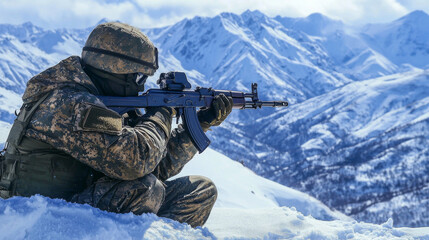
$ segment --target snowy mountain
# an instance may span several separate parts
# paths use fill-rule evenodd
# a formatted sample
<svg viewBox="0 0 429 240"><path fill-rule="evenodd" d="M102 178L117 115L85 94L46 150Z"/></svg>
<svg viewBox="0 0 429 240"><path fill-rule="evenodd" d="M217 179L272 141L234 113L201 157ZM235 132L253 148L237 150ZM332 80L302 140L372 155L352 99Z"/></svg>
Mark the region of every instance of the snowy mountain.
<svg viewBox="0 0 429 240"><path fill-rule="evenodd" d="M424 68L428 66L429 56L429 44L427 40L429 37L429 29L426 27L429 20L429 15L422 11L415 11L393 22L384 24L370 24L364 27L361 34L371 46L396 64L410 64L415 67Z"/></svg>
<svg viewBox="0 0 429 240"><path fill-rule="evenodd" d="M376 39L383 42L396 41L391 35L379 35L387 29L381 28L361 32L318 14L314 14L302 19L269 18L257 11L246 12L241 15L223 14L215 18L196 18L183 21L169 28L154 31L152 38L165 50L174 55L183 63L185 68L200 71L206 77L219 75L207 66L207 62L217 66L220 52L224 57L240 59L236 61L220 61L231 63L228 69L223 71L221 77L211 80L217 88L240 88L244 81L249 79L248 73L259 74L260 85L268 87L260 90L266 98L282 98L278 92L284 92L293 104L308 99L299 104L265 117L270 111L234 113L227 124L211 133L214 148L238 160L244 159L245 164L263 176L312 194L327 204L359 219L380 223L387 217L392 217L397 226L428 226L426 211L419 212L421 207L427 209L428 194L427 189L427 154L424 147L429 133L425 127L418 131L408 129L410 120L419 116L419 112L397 111L397 107L404 107L421 100L423 105L427 94L424 74L418 67L425 66L429 58L422 58L418 55L408 55L409 63L389 57L386 52L397 55L398 49L382 49L365 36L379 34ZM286 79L290 76L299 76L286 83L296 88L296 92L285 91L274 79L264 77L263 71L270 71L278 56L282 65L275 65L276 71L290 67L291 71L281 79ZM393 75L388 78L419 78L414 82L402 83L395 80L396 85L382 84L374 90L367 83L379 80L368 80L364 86L350 81L389 75L397 73L404 75ZM421 12L414 12L392 23L401 29L407 29L411 23L415 29L425 28L426 24L420 20L416 21L415 15L428 16ZM402 132L395 135L391 132L394 127L404 127L404 132L411 131L407 136L411 141L424 139L409 150L403 148L395 149ZM317 75L323 71L348 77L345 81L329 85L337 89L333 91L326 87L330 82L326 75ZM339 115L324 138L326 126L312 126L322 120L315 118L319 112L326 119ZM425 37L410 35L413 40L397 44L410 49L421 49L419 42ZM373 125L383 127L373 130L369 136L353 136L351 125L363 132ZM339 107L330 94L348 88L343 94L344 100ZM222 48L222 40L232 34L235 38L228 41L233 43L224 50L214 51ZM247 51L259 61L241 62ZM213 34L212 25L221 25L222 37ZM311 83L300 76L301 70L311 75ZM347 148L333 157L326 155L326 151L334 153L343 148ZM375 170L363 168L365 162L371 162L370 167L379 167ZM233 52L236 45L244 50L237 55ZM350 109L350 116L345 119L343 109ZM378 157L384 160L384 166L375 164ZM326 188L324 179L330 179L331 188ZM353 176L361 174L369 179L362 180ZM305 116L306 111L314 111L313 115ZM378 141L382 143L376 149L373 145ZM398 89L409 89L398 94ZM365 104L355 103L360 98ZM414 88L419 85L415 90L419 92L416 99ZM374 106L383 106L382 112ZM342 169L348 165L353 165L350 169ZM309 90L302 94L297 93L305 89ZM391 151L395 152L397 156L392 158ZM375 98L373 92L381 92ZM331 112L323 112L332 106ZM267 47L266 43L272 44L273 48ZM415 165L403 163L413 161ZM354 93L361 94L353 99ZM359 112L358 119L353 112ZM330 169L331 165L340 170ZM306 51L312 54L307 58ZM246 46L239 46L243 41ZM421 166L415 171L414 166ZM304 70L300 64L305 64Z"/></svg>
<svg viewBox="0 0 429 240"><path fill-rule="evenodd" d="M228 126L222 127L222 131L215 136L237 134L239 141L216 137L213 144L238 160L243 156L242 152L247 150L247 157L254 159L244 163L259 174L268 178L311 194L328 205L360 220L382 223L386 217L392 217L397 226L427 226L429 217L429 176L429 152L427 148L429 141L429 72L421 70L352 83L323 95L311 99L246 125L242 129L252 129L252 132L236 132Z"/></svg>
<svg viewBox="0 0 429 240"><path fill-rule="evenodd" d="M185 71L194 86L211 86L215 88L248 91L252 82L258 82L260 97L264 100L288 100L292 106L285 110L266 109L234 111L228 121L210 133L213 148L245 164L260 175L311 194L330 206L361 220L381 223L391 216L396 226L425 226L429 225L427 211L420 213L419 209L427 209L428 203L427 152L425 148L429 134L426 121L427 71L429 46L425 42L428 36L426 12L417 11L390 23L365 26L360 30L317 13L304 18L269 17L258 11L247 11L240 15L223 13L215 17L186 19L168 27L144 30L160 50L160 71ZM32 76L70 55L79 55L86 38L92 28L48 30L27 23L20 25L0 24L0 142L4 142L14 116L14 110L19 108L26 81ZM155 87L156 74L149 83L149 87Z"/></svg>
<svg viewBox="0 0 429 240"><path fill-rule="evenodd" d="M51 199L39 196L28 198L16 197L6 200L0 199L0 231L0 239L118 239L274 239L404 239L419 238L423 239L429 237L429 228L392 228L392 220L386 220L384 224L377 225L354 221L337 212L333 212L312 197L270 181L256 175L238 163L208 148L203 154L199 155L186 166L181 175L194 174L201 174L210 177L215 183L219 191L219 198L205 226L201 228L192 229L189 225L158 217L153 214L145 214L138 216L131 214L117 214L105 212L87 205L72 204L58 199Z"/></svg>
<svg viewBox="0 0 429 240"><path fill-rule="evenodd" d="M45 30L30 23L25 23L21 25L0 24L0 132L0 142L6 141L7 129L11 127L8 123L13 123L15 110L20 108L21 104L21 96L23 93L27 82L30 78L46 68L55 64L60 60L70 55L74 55L79 54L84 43L91 29L81 30Z"/></svg>
<svg viewBox="0 0 429 240"><path fill-rule="evenodd" d="M53 65L66 56L79 54L88 34L91 29L81 30L45 30L30 23L25 23L21 25L17 25L0 24L0 58L1 62L0 69L0 87L4 87L17 93L22 93L29 78L40 72L40 70Z"/></svg>
<svg viewBox="0 0 429 240"><path fill-rule="evenodd" d="M268 17L257 11L253 12L248 11L240 15L223 13L213 18L205 18L197 17L190 20L186 19L168 28L149 30L148 35L162 50L161 55L166 56L173 55L182 65L187 70L195 70L202 74L203 80L199 84L206 84L219 89L236 89L242 91L249 91L251 82L258 81L261 88L260 94L265 97L284 99L286 95L293 102L301 101L311 97L319 95L351 81L341 73L337 72L328 55L320 49L320 45L309 36L300 32L287 29L280 22Z"/></svg>

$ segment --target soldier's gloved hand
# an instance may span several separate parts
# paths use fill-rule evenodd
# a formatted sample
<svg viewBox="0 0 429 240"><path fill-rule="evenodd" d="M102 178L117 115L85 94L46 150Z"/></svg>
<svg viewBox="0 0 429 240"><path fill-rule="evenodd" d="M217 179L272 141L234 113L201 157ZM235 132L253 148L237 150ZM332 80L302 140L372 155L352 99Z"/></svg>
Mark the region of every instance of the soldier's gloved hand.
<svg viewBox="0 0 429 240"><path fill-rule="evenodd" d="M217 126L221 124L227 117L231 113L233 105L233 99L230 97L226 97L223 93L214 97L212 104L209 108L201 109L197 113L200 124L202 128L205 132L212 126Z"/></svg>
<svg viewBox="0 0 429 240"><path fill-rule="evenodd" d="M149 107L151 108L146 108L146 112L145 113L140 119L140 123L135 126L138 127L138 125L144 121L151 121L158 125L164 132L167 138L169 138L171 131L171 125L173 116L175 116L175 111L173 108L167 107Z"/></svg>
<svg viewBox="0 0 429 240"><path fill-rule="evenodd" d="M131 126L131 127L135 127L141 120L141 118L143 114L139 109L135 109L127 112L124 116L124 125Z"/></svg>

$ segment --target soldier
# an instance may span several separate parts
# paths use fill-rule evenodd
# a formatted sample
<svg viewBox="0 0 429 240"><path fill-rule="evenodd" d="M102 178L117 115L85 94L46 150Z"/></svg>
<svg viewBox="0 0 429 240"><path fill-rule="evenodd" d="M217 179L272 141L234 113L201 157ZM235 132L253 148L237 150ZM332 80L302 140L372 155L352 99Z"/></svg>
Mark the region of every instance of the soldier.
<svg viewBox="0 0 429 240"><path fill-rule="evenodd" d="M188 176L169 181L169 178L179 173L183 167L197 152L186 129L181 125L171 131L171 121L175 110L167 107L147 108L144 115L133 112L121 116L106 107L96 95L117 96L137 96L143 89L147 77L153 75L158 68L157 50L149 39L135 27L120 23L105 23L96 27L91 33L82 52L82 58L73 55L32 78L28 83L23 98L23 105L7 139L5 157L2 165L2 174L0 184L0 197L7 198L14 196L28 196L39 194L53 198L61 198L72 202L86 204L108 211L120 213L132 212L136 214L149 213L187 223L194 227L204 225L215 202L217 195L216 187L209 179L199 176ZM202 127L206 131L212 126L218 126L232 110L232 99L220 94L213 102L212 107L200 110L198 116Z"/></svg>

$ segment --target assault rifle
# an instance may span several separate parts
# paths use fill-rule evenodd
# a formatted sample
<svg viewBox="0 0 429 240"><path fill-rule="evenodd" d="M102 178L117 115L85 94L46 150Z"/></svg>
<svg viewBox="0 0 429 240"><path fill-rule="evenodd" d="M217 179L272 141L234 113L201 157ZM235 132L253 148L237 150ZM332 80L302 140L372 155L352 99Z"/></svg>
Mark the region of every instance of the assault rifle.
<svg viewBox="0 0 429 240"><path fill-rule="evenodd" d="M233 101L233 108L238 109L242 109L268 107L284 107L288 106L288 102L284 101L260 101L258 97L257 84L255 83L251 84L252 93L245 93L236 91L222 90L216 90L209 88L198 87L194 90L191 90L191 86L184 72L170 72L161 74L157 82L161 89L150 89L141 95L134 97L125 97L103 96L99 97L106 106L122 115L127 112L136 108L157 107L167 106L175 108L177 113L176 117L177 121L181 117L184 124L188 130L192 140L200 153L204 151L210 143L210 141L205 134L200 125L197 116L197 112L196 108L206 107L210 107L214 97L222 93L228 97L232 97Z"/></svg>

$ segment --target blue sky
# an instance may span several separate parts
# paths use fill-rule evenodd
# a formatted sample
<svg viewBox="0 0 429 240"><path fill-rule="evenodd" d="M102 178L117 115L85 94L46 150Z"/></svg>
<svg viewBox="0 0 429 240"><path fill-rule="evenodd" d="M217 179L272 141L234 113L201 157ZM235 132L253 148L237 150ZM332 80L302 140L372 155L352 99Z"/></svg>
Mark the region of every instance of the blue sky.
<svg viewBox="0 0 429 240"><path fill-rule="evenodd" d="M429 0L423 0L262 0L220 0L216 1L194 0L150 0L31 0L0 0L0 23L18 24L29 21L46 28L80 28L93 26L101 19L105 18L113 20L119 20L143 28L159 27L172 24L184 18L191 18L195 16L214 16L222 12L231 12L239 14L248 9L261 11L269 16L275 16L304 17L315 12L319 12L332 18L341 20L354 25L379 22L388 22L400 17L414 10L423 10L429 13Z"/></svg>

